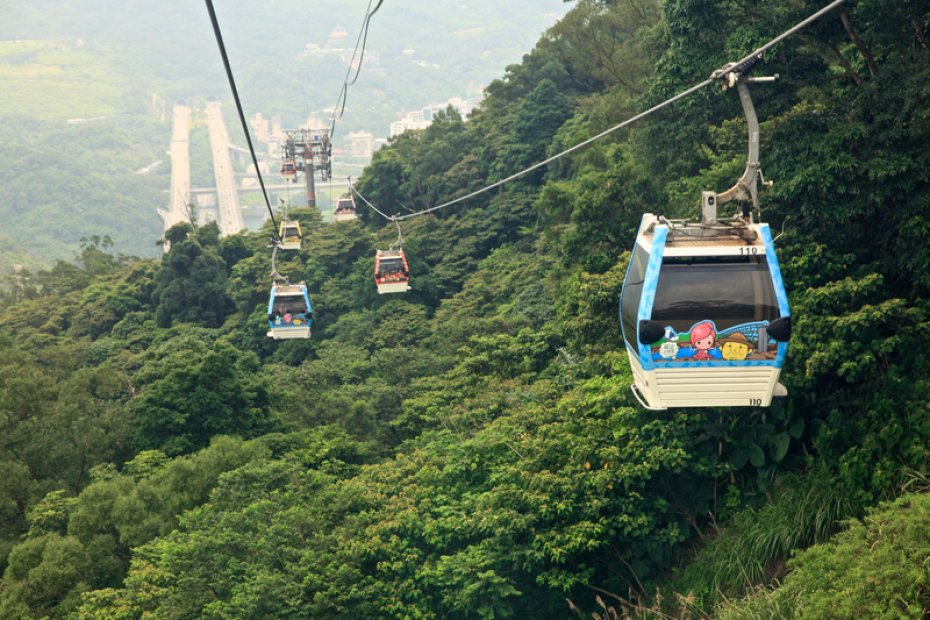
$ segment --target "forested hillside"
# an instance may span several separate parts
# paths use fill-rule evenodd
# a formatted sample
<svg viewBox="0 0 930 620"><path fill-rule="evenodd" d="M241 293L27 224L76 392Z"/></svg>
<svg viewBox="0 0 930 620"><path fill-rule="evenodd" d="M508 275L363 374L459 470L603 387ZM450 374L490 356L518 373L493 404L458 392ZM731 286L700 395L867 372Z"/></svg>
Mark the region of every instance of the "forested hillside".
<svg viewBox="0 0 930 620"><path fill-rule="evenodd" d="M72 263L60 262L4 295L0 319L0 618L466 618L665 617L792 618L925 617L929 612L930 346L930 200L930 7L917 0L852 0L772 50L758 70L782 79L752 88L762 125L762 166L774 184L762 194L764 219L783 234L777 243L795 323L783 379L790 395L769 408L644 410L636 404L617 314L618 296L642 212L696 216L701 190L729 188L745 166L745 125L736 94L709 87L642 122L478 198L403 223L413 289L405 295L379 296L371 280L375 249L389 246L397 232L369 211L357 222L330 224L308 209L292 210L306 232L302 251L279 254L277 270L308 285L314 305L313 339L276 342L265 337L272 229L220 239L216 226L177 226L168 233L171 249L160 261L114 256L102 237L88 239ZM357 183L360 193L386 211L422 209L485 186L620 122L705 78L822 7L820 2L579 1L522 61L489 86L487 99L467 122L450 109L424 131L404 134L379 152Z"/></svg>

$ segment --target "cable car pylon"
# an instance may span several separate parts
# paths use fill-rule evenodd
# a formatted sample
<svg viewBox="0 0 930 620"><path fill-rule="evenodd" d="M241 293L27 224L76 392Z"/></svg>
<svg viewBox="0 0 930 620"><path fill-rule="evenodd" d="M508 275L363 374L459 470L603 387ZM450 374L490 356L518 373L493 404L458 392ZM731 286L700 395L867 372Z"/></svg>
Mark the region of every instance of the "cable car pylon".
<svg viewBox="0 0 930 620"><path fill-rule="evenodd" d="M702 191L701 218L697 221L671 220L651 212L643 215L620 299L621 326L634 378L631 390L644 408L661 410L671 407L740 406L770 406L773 397L788 393L778 381L787 351L791 325L788 300L768 224L754 221L753 212L759 217L758 185L763 182L759 161L759 124L747 85L753 82L773 82L775 78L750 78L748 74L760 61L759 55L735 65L727 65L711 77L722 80L725 89L736 86L747 122L749 143L745 171L733 187L721 193ZM741 209L726 222L718 219L718 206L731 202L739 203Z"/></svg>

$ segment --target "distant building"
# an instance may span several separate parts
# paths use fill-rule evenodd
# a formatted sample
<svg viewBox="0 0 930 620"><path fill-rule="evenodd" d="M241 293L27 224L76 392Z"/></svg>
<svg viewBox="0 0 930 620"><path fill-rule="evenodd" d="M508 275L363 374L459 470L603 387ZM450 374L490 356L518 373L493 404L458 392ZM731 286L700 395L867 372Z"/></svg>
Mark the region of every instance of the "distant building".
<svg viewBox="0 0 930 620"><path fill-rule="evenodd" d="M393 137L411 129L424 129L430 125L437 113L445 110L451 105L464 119L474 110L481 98L475 97L465 99L456 97L449 99L445 104L426 106L419 110L405 113L402 119L391 123L389 129L389 136Z"/></svg>
<svg viewBox="0 0 930 620"><path fill-rule="evenodd" d="M328 127L329 123L317 117L311 112L306 119L305 123L299 128L311 130L315 129L319 130L321 128Z"/></svg>
<svg viewBox="0 0 930 620"><path fill-rule="evenodd" d="M390 123L389 134L392 137L399 135L408 130L425 129L430 125L431 120L423 120L421 110L414 113L407 113L403 119Z"/></svg>
<svg viewBox="0 0 930 620"><path fill-rule="evenodd" d="M270 121L264 118L260 112L259 112L251 119L250 124L255 134L256 140L263 142L269 142L270 134Z"/></svg>
<svg viewBox="0 0 930 620"><path fill-rule="evenodd" d="M341 26L337 26L330 32L325 46L332 48L342 48L348 35L347 30Z"/></svg>
<svg viewBox="0 0 930 620"><path fill-rule="evenodd" d="M350 157L371 158L374 150L374 137L370 132L358 131L356 132L350 132L346 137L344 141L344 150Z"/></svg>
<svg viewBox="0 0 930 620"><path fill-rule="evenodd" d="M281 122L280 116L274 116L271 121L271 130L269 138L272 141L283 141L285 137L282 127Z"/></svg>

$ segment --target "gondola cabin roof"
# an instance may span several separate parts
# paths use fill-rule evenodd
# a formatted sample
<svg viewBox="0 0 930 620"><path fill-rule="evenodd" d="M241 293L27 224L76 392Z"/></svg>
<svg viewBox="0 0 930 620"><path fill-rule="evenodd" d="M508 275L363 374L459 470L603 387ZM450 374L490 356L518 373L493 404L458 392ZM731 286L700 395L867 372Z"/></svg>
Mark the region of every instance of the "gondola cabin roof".
<svg viewBox="0 0 930 620"><path fill-rule="evenodd" d="M750 223L744 226L744 236L721 231L717 234L709 233L700 234L695 226L690 227L675 220L675 230L670 230L666 220L654 214L645 214L642 219L636 243L650 252L657 231L661 230L665 245L663 255L667 257L710 256L732 256L765 255L765 245L763 229L768 230L767 224Z"/></svg>
<svg viewBox="0 0 930 620"><path fill-rule="evenodd" d="M272 287L273 295L277 297L303 297L307 295L307 288L305 284L288 285L280 284Z"/></svg>

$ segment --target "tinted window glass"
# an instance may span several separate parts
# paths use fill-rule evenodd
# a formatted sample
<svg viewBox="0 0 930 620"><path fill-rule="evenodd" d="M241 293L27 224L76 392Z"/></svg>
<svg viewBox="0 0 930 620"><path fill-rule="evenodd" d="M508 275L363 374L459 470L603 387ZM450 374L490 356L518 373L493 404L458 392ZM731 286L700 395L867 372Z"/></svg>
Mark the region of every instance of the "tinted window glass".
<svg viewBox="0 0 930 620"><path fill-rule="evenodd" d="M771 321L779 317L779 313L773 284L765 256L746 257L709 257L665 258L661 269L651 318L680 332L689 330L696 322L707 320L713 321L719 331L741 324L766 320Z"/></svg>
<svg viewBox="0 0 930 620"><path fill-rule="evenodd" d="M379 266L379 274L400 272L404 271L402 258L389 258L387 259L381 259Z"/></svg>
<svg viewBox="0 0 930 620"><path fill-rule="evenodd" d="M273 314L282 315L288 313L294 314L307 312L307 306L305 301L302 296L289 296L280 296L276 297L272 312Z"/></svg>
<svg viewBox="0 0 930 620"><path fill-rule="evenodd" d="M648 254L645 249L637 244L631 259L631 264L624 285L621 298L621 320L624 336L629 344L635 349L637 348L637 339L636 334L638 309L642 294L644 277L648 260Z"/></svg>

